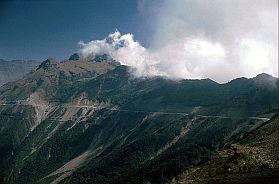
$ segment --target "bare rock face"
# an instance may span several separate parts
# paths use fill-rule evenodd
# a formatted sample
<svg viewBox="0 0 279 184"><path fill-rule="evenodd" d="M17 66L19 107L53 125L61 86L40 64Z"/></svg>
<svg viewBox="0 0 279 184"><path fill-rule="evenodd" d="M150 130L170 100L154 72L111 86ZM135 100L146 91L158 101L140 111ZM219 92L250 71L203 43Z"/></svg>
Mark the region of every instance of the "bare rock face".
<svg viewBox="0 0 279 184"><path fill-rule="evenodd" d="M48 116L54 109L50 103L43 98L45 97L41 95L43 94L38 91L37 92L31 94L30 97L27 98L25 102L26 102L26 105L28 105L32 106L35 110L36 117L35 115L34 119L35 117L35 124L29 129L32 131L44 120L48 117Z"/></svg>

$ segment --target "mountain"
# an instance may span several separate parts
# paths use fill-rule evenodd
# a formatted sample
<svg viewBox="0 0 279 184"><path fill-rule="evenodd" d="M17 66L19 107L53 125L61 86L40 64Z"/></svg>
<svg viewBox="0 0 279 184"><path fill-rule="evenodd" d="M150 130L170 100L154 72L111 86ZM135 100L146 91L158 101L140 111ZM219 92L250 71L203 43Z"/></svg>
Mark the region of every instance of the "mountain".
<svg viewBox="0 0 279 184"><path fill-rule="evenodd" d="M219 84L209 79L197 80L186 80L174 81L159 77L141 79L133 77L129 68L121 65L106 55L97 56L91 60L83 60L77 55L73 55L67 61L59 62L50 58L40 64L37 69L18 80L0 87L0 152L1 178L4 183L133 183L164 183L171 182L172 178L197 165L206 162L219 150L236 143L259 127L264 125L278 110L278 79L266 74L262 74L250 79L244 78L235 79L225 84Z"/></svg>
<svg viewBox="0 0 279 184"><path fill-rule="evenodd" d="M219 151L213 155L209 161L187 170L176 179L174 178L172 183L177 183L184 184L191 183L191 184L206 183L278 183L279 180L278 175L279 167L278 163L279 157L279 146L278 142L279 132L279 115L277 114L268 121L245 136L239 141L228 148Z"/></svg>
<svg viewBox="0 0 279 184"><path fill-rule="evenodd" d="M29 61L19 60L5 61L7 60L0 59L0 86L1 86L6 83L14 80L19 79L34 69L40 64L38 61L34 61L30 60Z"/></svg>

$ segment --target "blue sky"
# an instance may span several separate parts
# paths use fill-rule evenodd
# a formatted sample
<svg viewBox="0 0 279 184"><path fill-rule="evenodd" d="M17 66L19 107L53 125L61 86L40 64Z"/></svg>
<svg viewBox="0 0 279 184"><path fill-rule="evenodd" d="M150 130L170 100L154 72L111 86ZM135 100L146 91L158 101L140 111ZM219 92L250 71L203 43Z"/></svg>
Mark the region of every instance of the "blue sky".
<svg viewBox="0 0 279 184"><path fill-rule="evenodd" d="M42 60L48 57L52 57L60 59L66 58L78 49L78 43L80 40L87 41L98 39L102 39L117 28L122 33L132 32L141 43L145 45L146 39L144 33L144 26L140 24L141 20L137 10L138 3L137 0L82 0L78 1L70 0L14 0L10 1L0 1L0 58L9 59L35 59Z"/></svg>
<svg viewBox="0 0 279 184"><path fill-rule="evenodd" d="M212 0L208 1L202 0L8 0L0 0L0 58L7 59L27 59L44 60L50 56L60 60L67 59L73 53L80 50L78 42L82 41L87 54L94 55L97 51L103 53L107 52L117 60L122 63L137 69L139 75L164 75L171 78L210 78L219 82L226 82L237 77L252 77L264 72L278 77L278 0ZM118 50L103 42L94 42L94 40L101 40L117 29L122 33L114 41L125 40L130 43L127 47Z"/></svg>

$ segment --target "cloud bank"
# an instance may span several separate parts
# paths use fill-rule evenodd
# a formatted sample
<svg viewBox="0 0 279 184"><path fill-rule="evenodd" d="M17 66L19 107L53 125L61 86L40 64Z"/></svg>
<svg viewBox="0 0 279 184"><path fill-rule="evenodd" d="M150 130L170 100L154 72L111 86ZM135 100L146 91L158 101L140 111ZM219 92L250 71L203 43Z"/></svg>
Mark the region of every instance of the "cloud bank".
<svg viewBox="0 0 279 184"><path fill-rule="evenodd" d="M83 59L93 59L97 55L101 55L106 54L122 64L131 67L130 70L135 77L146 77L159 76L157 75L164 76L168 75L161 70L160 69L160 62L159 58L155 58L155 54L151 53L148 49L144 48L139 42L135 41L133 35L131 33L122 35L119 31L114 31L116 32L110 34L102 40L94 40L87 43L79 42L80 47L79 54Z"/></svg>
<svg viewBox="0 0 279 184"><path fill-rule="evenodd" d="M218 82L226 82L237 77L251 77L264 72L278 77L278 36L277 32L278 28L277 24L278 20L277 0L236 0L232 1L226 0L214 0L210 1L196 0L158 0L152 1L140 0L138 10L140 15L146 18L149 29L153 30L153 34L149 36L150 48L143 47L139 42L135 40L132 34L126 34L122 35L117 31L111 34L106 38L102 40L97 40L86 43L80 42L81 47L80 54L84 57L94 57L94 55L107 54L124 65L131 66L133 75L137 77L150 77L159 75L174 79L185 78L210 78Z"/></svg>

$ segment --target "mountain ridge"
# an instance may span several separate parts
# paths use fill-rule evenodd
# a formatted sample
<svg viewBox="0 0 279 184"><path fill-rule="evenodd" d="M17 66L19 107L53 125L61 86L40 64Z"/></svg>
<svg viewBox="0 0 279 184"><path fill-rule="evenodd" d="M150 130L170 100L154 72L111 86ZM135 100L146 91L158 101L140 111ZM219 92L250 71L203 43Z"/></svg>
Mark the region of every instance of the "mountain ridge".
<svg viewBox="0 0 279 184"><path fill-rule="evenodd" d="M159 77L140 79L132 77L129 68L111 60L106 56L99 56L94 60L68 60L60 62L49 59L42 63L38 68L17 81L8 83L0 88L0 152L2 153L0 163L2 170L4 183L49 183L53 182L68 183L165 183L189 167L206 161L218 150L227 145L231 145L261 125L273 115L273 110L278 108L278 79L274 78L276 86L257 81L260 77L261 81L267 80L266 75L259 76L255 78L234 80L225 84L219 84L209 79L175 81Z"/></svg>

